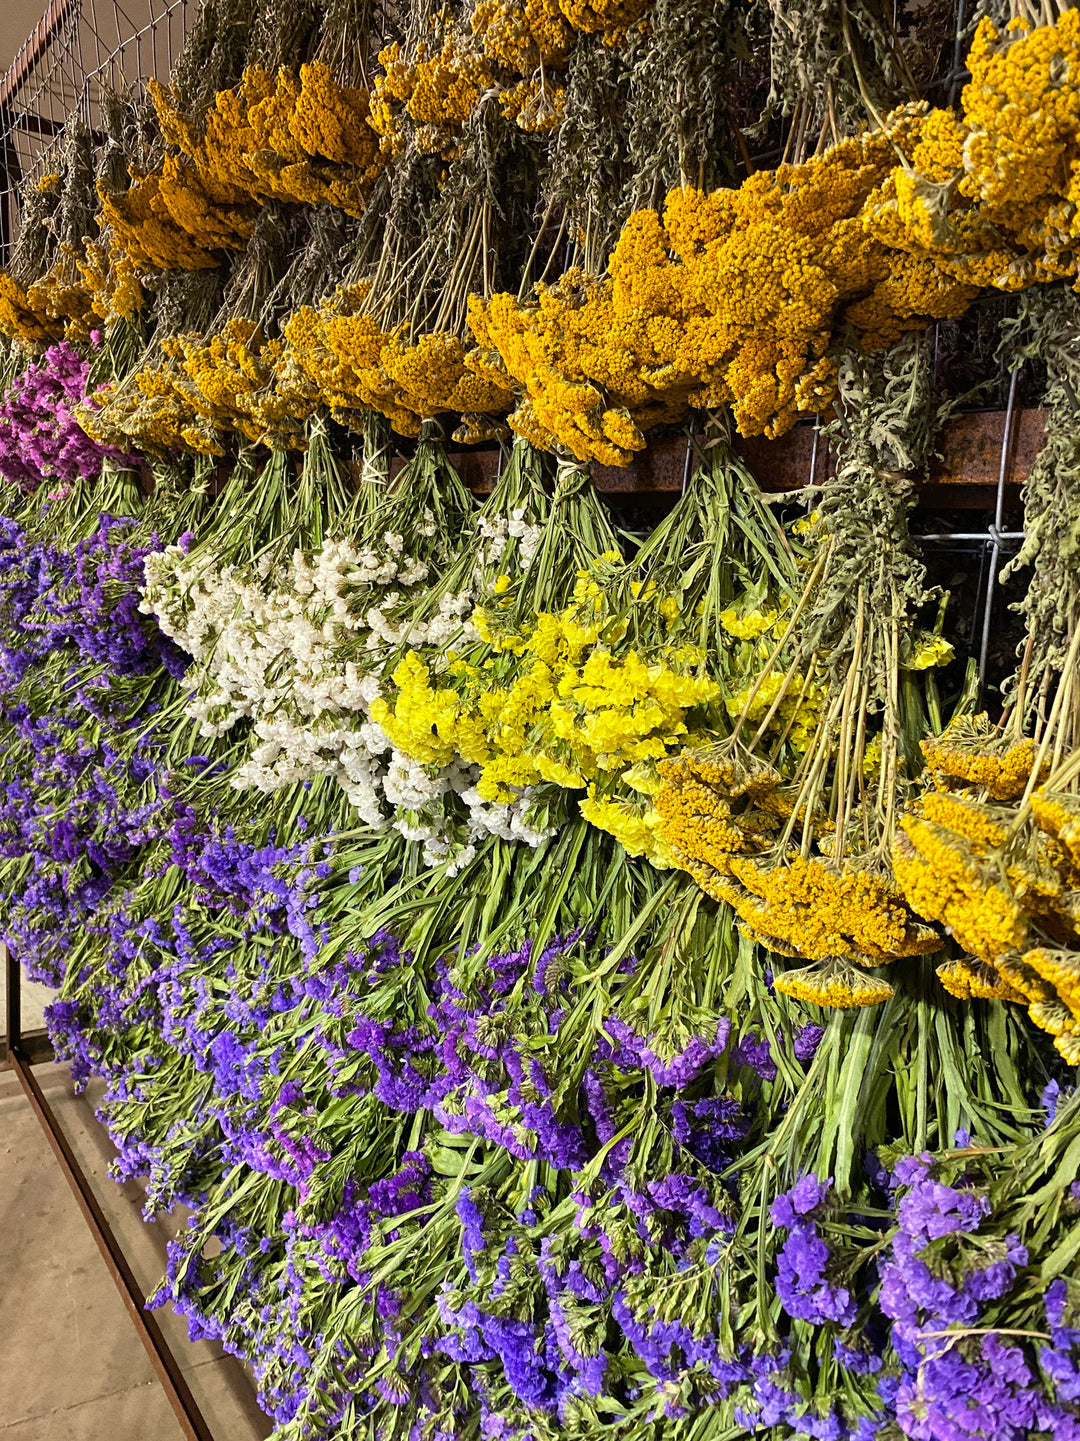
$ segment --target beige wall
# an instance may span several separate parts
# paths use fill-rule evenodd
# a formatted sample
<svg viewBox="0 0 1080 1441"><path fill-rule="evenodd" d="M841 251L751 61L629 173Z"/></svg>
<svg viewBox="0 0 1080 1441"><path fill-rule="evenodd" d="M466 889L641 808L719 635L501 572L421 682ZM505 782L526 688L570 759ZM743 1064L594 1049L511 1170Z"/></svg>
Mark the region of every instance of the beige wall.
<svg viewBox="0 0 1080 1441"><path fill-rule="evenodd" d="M166 30L172 27L174 43L182 32L179 10L175 11L171 19L163 19L171 0L124 0L119 10L108 0L81 0L81 9L86 21L82 27L82 38L74 53L81 69L92 70L122 41L157 17L161 21L156 52L149 35L143 38L138 59L145 74L164 67ZM46 11L48 0L0 0L0 76L5 73L13 58ZM196 9L197 0L187 0L187 11ZM133 46L130 61L125 61L125 69L135 62Z"/></svg>
<svg viewBox="0 0 1080 1441"><path fill-rule="evenodd" d="M0 0L0 75L6 71L17 51L43 14L48 0Z"/></svg>

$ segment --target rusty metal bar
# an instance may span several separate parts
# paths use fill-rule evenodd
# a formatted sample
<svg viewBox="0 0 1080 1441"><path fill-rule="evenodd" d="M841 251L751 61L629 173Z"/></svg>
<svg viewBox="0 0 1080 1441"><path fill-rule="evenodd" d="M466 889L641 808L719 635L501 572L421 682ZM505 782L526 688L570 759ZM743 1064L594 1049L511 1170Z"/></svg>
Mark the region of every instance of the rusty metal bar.
<svg viewBox="0 0 1080 1441"><path fill-rule="evenodd" d="M28 74L41 58L79 0L51 0L47 10L19 51L0 83L0 104L10 100Z"/></svg>
<svg viewBox="0 0 1080 1441"><path fill-rule="evenodd" d="M7 980L6 1026L8 1067L15 1073L35 1115L42 1128L118 1290L130 1318L171 1405L187 1441L215 1441L212 1434L163 1335L155 1317L146 1308L146 1298L73 1151L32 1070L32 1062L23 1045L21 1013L21 970L13 953L6 946L2 948Z"/></svg>
<svg viewBox="0 0 1080 1441"><path fill-rule="evenodd" d="M1003 534L1004 505L1010 488L1020 487L1027 478L1044 438L1045 410L1017 407L1004 411L973 412L955 417L942 430L939 455L931 461L927 481L919 485L920 497L928 503L957 506L975 502L995 511L995 526ZM831 473L832 459L813 425L800 425L777 440L736 438L735 446L766 493L785 493L821 483ZM677 497L685 487L687 444L685 435L656 438L625 467L592 464L591 473L597 490L614 495ZM497 447L448 452L467 486L485 494L494 488L500 451ZM406 461L398 455L391 465L392 476Z"/></svg>
<svg viewBox="0 0 1080 1441"><path fill-rule="evenodd" d="M6 970L6 1054L10 1057L14 1052L22 1050L21 999L21 968L8 947L0 943L0 958Z"/></svg>

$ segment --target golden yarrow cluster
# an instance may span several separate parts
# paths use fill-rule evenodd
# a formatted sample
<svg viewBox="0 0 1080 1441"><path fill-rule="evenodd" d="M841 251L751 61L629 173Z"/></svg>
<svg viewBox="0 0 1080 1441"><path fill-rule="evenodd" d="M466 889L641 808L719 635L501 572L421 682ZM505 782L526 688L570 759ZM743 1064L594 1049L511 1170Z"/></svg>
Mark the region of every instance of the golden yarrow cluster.
<svg viewBox="0 0 1080 1441"><path fill-rule="evenodd" d="M461 134L483 95L495 87L495 78L486 57L464 38L451 30L437 48L421 40L410 57L397 42L380 52L379 60L384 72L376 78L371 95L371 124L379 136L384 155L400 155L410 142L421 154L433 154L449 161L458 151Z"/></svg>
<svg viewBox="0 0 1080 1441"><path fill-rule="evenodd" d="M537 444L563 447L579 458L626 465L651 425L678 419L691 407L731 404L741 433L779 436L801 415L826 410L836 393L836 372L828 354L836 336L850 326L866 349L890 346L906 331L962 314L983 287L1011 290L1077 273L1080 201L1080 12L1070 9L1055 27L1012 26L1003 37L984 19L969 58L973 78L964 91L964 116L915 104L893 113L883 130L844 141L802 165L752 173L739 188L707 194L688 188L671 192L663 213L638 211L627 220L603 278L571 271L555 286L538 285L523 301L507 293L474 302L470 322L480 344L499 354L521 397L509 424Z"/></svg>
<svg viewBox="0 0 1080 1441"><path fill-rule="evenodd" d="M994 736L985 716L959 722L939 739L924 743L932 788L903 816L892 854L896 879L913 911L943 925L967 955L938 968L945 989L962 998L994 998L1026 1004L1035 1023L1052 1035L1058 1048L1071 1064L1080 1063L1080 796L1054 790L1052 778L1036 789L1036 748L1028 741L1008 743Z"/></svg>
<svg viewBox="0 0 1080 1441"><path fill-rule="evenodd" d="M887 981L863 976L848 963L873 968L904 956L924 954L940 948L940 936L916 920L889 876L868 866L802 855L779 837L798 802L778 770L729 744L698 751L686 750L677 758L659 762L662 785L654 800L661 819L657 837L667 848L671 863L690 873L707 894L734 907L743 931L775 953L824 964L783 973L775 982L779 989L823 1005L853 1006L879 1003L893 992ZM828 831L827 819L815 818L818 833Z"/></svg>
<svg viewBox="0 0 1080 1441"><path fill-rule="evenodd" d="M270 199L292 203L331 204L359 217L371 186L383 166L378 136L369 124L367 92L338 84L323 63L301 65L299 74L284 68L273 74L260 67L249 67L235 89L219 92L200 129L183 117L166 88L154 79L148 85L163 134L172 149L156 172L133 175L134 184L123 194L111 194L101 186L102 224L111 227L113 245L142 271L209 268L220 262L220 251L239 248L251 235L258 206Z"/></svg>
<svg viewBox="0 0 1080 1441"><path fill-rule="evenodd" d="M867 234L860 218L862 206L893 170L897 153L912 150L925 116L913 109L896 115L886 131L849 140L802 165L755 173L737 189L708 194L687 187L670 192L662 216L653 210L638 211L625 224L603 279L572 270L555 285L540 285L524 301L505 293L473 301L469 321L480 344L498 353L523 396L510 425L529 438L564 446L578 458L625 464L650 426L679 419L689 407L731 404L742 433L780 435L803 413L823 410L835 393L836 371L826 354L837 326L851 323L868 344L881 345L932 317L960 314L974 296L929 260L910 264Z"/></svg>
<svg viewBox="0 0 1080 1441"><path fill-rule="evenodd" d="M1013 290L1078 274L1075 249L1080 233L1076 204L1080 198L1080 12L1070 8L1055 25L1031 29L1025 20L1014 20L1002 32L988 19L981 20L967 62L972 78L963 91L963 120L943 111L934 111L909 166L898 168L875 200L877 210L868 223L887 243L916 258L932 252L956 279L974 286Z"/></svg>
<svg viewBox="0 0 1080 1441"><path fill-rule="evenodd" d="M298 449L304 447L304 427L314 408L309 398L281 384L278 376L284 348L280 341L268 341L255 323L235 317L208 340L192 336L174 337L163 344L167 359L161 366L144 368L119 387L100 390L82 422L94 439L159 455L181 447L205 455L221 455L233 437L278 449Z"/></svg>
<svg viewBox="0 0 1080 1441"><path fill-rule="evenodd" d="M445 412L462 414L463 435L480 440L498 432L493 418L505 413L513 403L504 375L477 350L450 332L431 332L413 340L405 326L387 330L363 308L368 292L363 286L332 296L318 308L306 307L292 315L283 327L286 346L280 369L283 378L292 377L341 421L363 427L363 413L372 410L385 415L399 435L418 435L423 422Z"/></svg>
<svg viewBox="0 0 1080 1441"><path fill-rule="evenodd" d="M64 337L70 324L77 328L90 308L84 287L77 283L73 284L54 267L43 278L27 287L22 286L11 274L0 274L0 334L32 346Z"/></svg>
<svg viewBox="0 0 1080 1441"><path fill-rule="evenodd" d="M558 0L478 0L470 17L470 29L482 45L485 58L502 68L529 77L538 69L555 70L564 66L575 37L575 30L563 13Z"/></svg>

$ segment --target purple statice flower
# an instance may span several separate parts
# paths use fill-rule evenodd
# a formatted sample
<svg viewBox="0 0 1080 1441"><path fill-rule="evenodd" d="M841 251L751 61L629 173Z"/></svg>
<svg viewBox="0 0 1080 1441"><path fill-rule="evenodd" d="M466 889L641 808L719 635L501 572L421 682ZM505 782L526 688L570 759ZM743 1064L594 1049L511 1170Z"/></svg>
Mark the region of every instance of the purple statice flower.
<svg viewBox="0 0 1080 1441"><path fill-rule="evenodd" d="M960 1190L938 1183L927 1175L915 1182L899 1202L897 1213L900 1228L917 1244L923 1244L954 1232L972 1232L990 1212L989 1198L966 1189Z"/></svg>
<svg viewBox="0 0 1080 1441"><path fill-rule="evenodd" d="M722 1171L729 1165L733 1157L732 1143L742 1140L748 1134L749 1122L740 1102L732 1098L714 1097L691 1102L674 1101L671 1106L672 1134L694 1157L711 1170Z"/></svg>
<svg viewBox="0 0 1080 1441"><path fill-rule="evenodd" d="M92 402L87 395L89 364L72 346L64 342L48 347L38 363L29 365L0 398L0 474L29 493L45 480L66 484L99 476L105 458L127 465L136 464L136 458L91 439L78 423L75 407Z"/></svg>
<svg viewBox="0 0 1080 1441"><path fill-rule="evenodd" d="M462 1186L455 1204L455 1209L462 1226L462 1251L466 1267L472 1280L476 1281L478 1277L476 1257L484 1252L486 1245L484 1237L484 1217L473 1199L469 1186Z"/></svg>
<svg viewBox="0 0 1080 1441"><path fill-rule="evenodd" d="M777 1294L786 1312L795 1319L808 1321L818 1325L832 1322L849 1327L854 1321L858 1307L848 1287L831 1285L828 1272L832 1252L813 1224L801 1222L791 1230L778 1254L776 1284Z"/></svg>
<svg viewBox="0 0 1080 1441"><path fill-rule="evenodd" d="M777 1069L771 1055L771 1047L766 1039L758 1040L756 1033L750 1031L741 1037L731 1053L732 1064L736 1066L745 1066L755 1071L762 1080L771 1081L776 1079Z"/></svg>
<svg viewBox="0 0 1080 1441"><path fill-rule="evenodd" d="M785 1311L795 1319L821 1324L833 1323L849 1327L854 1321L858 1305L847 1286L833 1284L831 1277L833 1256L817 1225L819 1210L831 1190L831 1180L822 1181L813 1174L806 1174L787 1192L777 1195L769 1211L774 1225L789 1232L777 1256L776 1291Z"/></svg>
<svg viewBox="0 0 1080 1441"><path fill-rule="evenodd" d="M793 1048L795 1058L804 1064L808 1064L813 1058L824 1036L824 1028L814 1023L806 1023L795 1033Z"/></svg>
<svg viewBox="0 0 1080 1441"><path fill-rule="evenodd" d="M1075 1087L1068 1087L1062 1088L1056 1079L1051 1079L1044 1088L1041 1098L1041 1102L1046 1112L1045 1124L1048 1128L1055 1121L1059 1107L1075 1095Z"/></svg>
<svg viewBox="0 0 1080 1441"><path fill-rule="evenodd" d="M648 1069L657 1085L681 1090L688 1086L725 1051L730 1030L730 1021L726 1018L719 1019L711 1041L695 1035L683 1051L663 1062L649 1040L640 1037L629 1025L615 1017L609 1017L604 1026L615 1042L610 1049L610 1058L620 1065Z"/></svg>
<svg viewBox="0 0 1080 1441"><path fill-rule="evenodd" d="M778 1194L770 1207L770 1217L775 1226L786 1229L790 1229L802 1223L825 1200L832 1186L831 1178L823 1181L812 1173L808 1173L786 1192Z"/></svg>

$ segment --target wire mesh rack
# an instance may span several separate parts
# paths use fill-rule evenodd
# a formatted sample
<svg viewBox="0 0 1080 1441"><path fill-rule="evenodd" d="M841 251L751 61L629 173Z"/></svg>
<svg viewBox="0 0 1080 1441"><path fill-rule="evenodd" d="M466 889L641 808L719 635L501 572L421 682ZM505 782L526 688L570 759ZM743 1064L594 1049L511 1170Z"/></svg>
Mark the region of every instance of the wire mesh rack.
<svg viewBox="0 0 1080 1441"><path fill-rule="evenodd" d="M170 73L199 0L127 0L123 7L118 0L52 0L38 24L19 49L0 83L0 257L5 260L19 225L19 196L21 188L43 178L49 171L70 116L78 115L92 133L98 133L103 95L141 85L150 77L165 79Z"/></svg>

